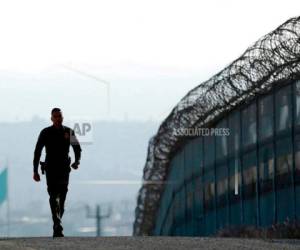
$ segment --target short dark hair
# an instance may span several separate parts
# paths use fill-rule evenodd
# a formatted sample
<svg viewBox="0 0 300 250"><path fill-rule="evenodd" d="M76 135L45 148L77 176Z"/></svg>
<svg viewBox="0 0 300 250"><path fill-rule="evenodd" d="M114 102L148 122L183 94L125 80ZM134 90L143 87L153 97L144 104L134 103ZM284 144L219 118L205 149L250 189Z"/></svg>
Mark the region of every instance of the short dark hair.
<svg viewBox="0 0 300 250"><path fill-rule="evenodd" d="M61 112L61 109L59 108L53 108L51 111L51 115L55 112Z"/></svg>

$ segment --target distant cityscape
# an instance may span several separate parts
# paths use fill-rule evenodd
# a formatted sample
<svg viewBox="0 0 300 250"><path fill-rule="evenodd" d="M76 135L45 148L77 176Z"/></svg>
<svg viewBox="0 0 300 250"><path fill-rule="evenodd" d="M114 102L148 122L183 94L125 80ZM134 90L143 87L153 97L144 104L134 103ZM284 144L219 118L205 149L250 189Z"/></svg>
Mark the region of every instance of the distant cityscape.
<svg viewBox="0 0 300 250"><path fill-rule="evenodd" d="M95 217L97 204L101 209L101 214L107 214L111 210L109 217L101 220L100 233L104 236L125 236L132 235L132 231L137 193L140 187L149 138L157 131L157 122L144 122L130 121L118 122L100 121L93 124L93 140L91 144L82 145L83 155L80 167L77 171L72 170L66 204L66 209L63 219L64 231L66 236L97 236L97 225ZM41 182L37 183L32 180L32 161L33 151L39 131L43 128L50 125L50 123L39 119L34 119L29 122L7 123L0 123L0 153L0 170L8 166L9 174L9 199L0 205L0 237L11 236L15 237L36 236L49 236L52 232L52 222L46 187L45 177L43 175ZM73 158L72 148L70 154Z"/></svg>

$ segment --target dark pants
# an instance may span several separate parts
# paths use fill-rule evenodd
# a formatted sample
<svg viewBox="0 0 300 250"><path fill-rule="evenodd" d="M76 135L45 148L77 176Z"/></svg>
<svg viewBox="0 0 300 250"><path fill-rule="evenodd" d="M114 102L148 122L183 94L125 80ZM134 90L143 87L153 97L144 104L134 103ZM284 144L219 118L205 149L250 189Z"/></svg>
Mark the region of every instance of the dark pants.
<svg viewBox="0 0 300 250"><path fill-rule="evenodd" d="M66 197L68 190L70 167L67 167L59 169L51 169L51 167L48 167L49 170L46 169L46 173L47 189L49 196L49 201L52 215L53 223L53 230L55 231L57 230L62 231L61 219L63 215L64 211L64 206Z"/></svg>

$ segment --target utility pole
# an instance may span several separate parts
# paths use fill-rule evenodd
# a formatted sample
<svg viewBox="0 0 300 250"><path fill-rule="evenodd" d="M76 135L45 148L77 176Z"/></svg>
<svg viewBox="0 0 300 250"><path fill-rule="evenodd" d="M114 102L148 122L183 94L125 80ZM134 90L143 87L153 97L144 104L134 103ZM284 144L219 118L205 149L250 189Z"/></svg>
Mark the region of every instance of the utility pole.
<svg viewBox="0 0 300 250"><path fill-rule="evenodd" d="M90 207L88 206L86 206L87 212L87 218L91 218L96 219L97 233L97 237L101 236L101 220L107 218L109 218L111 214L111 207L109 207L107 214L103 215L101 215L101 210L100 205L96 205L96 212L93 216L90 211Z"/></svg>

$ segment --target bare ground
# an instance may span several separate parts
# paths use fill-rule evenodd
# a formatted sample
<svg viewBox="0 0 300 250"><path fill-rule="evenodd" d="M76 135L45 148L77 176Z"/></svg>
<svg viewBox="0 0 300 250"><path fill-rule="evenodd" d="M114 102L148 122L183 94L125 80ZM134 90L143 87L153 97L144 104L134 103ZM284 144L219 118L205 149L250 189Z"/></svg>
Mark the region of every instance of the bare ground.
<svg viewBox="0 0 300 250"><path fill-rule="evenodd" d="M191 237L67 237L61 238L41 237L34 237L30 238L0 238L0 250L18 250L22 249L29 250L36 250L41 249L45 250L52 249L75 250L100 249L106 250L115 249L119 250L134 249L144 250L152 249L150 250L158 249L169 250L184 249L188 250L195 249L203 249L208 250L212 249L233 250L247 249L251 250L284 249L300 249L300 240L267 240L247 239L225 238L213 238Z"/></svg>

